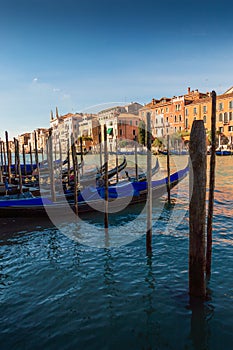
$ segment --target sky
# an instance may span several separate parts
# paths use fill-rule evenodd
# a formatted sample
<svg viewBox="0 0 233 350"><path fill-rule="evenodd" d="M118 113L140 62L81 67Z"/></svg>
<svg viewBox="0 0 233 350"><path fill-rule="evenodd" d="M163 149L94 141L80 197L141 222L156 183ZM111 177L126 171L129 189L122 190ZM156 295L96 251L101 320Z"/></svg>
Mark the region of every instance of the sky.
<svg viewBox="0 0 233 350"><path fill-rule="evenodd" d="M4 139L5 129L11 138L23 133L32 131L40 127L49 127L50 111L55 111L57 105L60 114L80 112L96 112L111 105L125 104L136 101L142 104L148 103L153 98L170 97L184 94L189 86L193 89L198 89L203 92L215 90L219 95L233 85L233 42L232 19L233 2L227 1L179 1L169 0L165 1L135 0L64 0L0 0L0 136Z"/></svg>

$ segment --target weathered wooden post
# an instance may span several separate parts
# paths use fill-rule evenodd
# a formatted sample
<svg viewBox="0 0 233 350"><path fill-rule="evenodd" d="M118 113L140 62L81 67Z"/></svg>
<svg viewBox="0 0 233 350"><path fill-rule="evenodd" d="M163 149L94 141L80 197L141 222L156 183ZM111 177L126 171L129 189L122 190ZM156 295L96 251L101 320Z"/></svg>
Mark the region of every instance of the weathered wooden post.
<svg viewBox="0 0 233 350"><path fill-rule="evenodd" d="M7 167L6 156L5 145L3 141L2 145L3 149L3 153L4 165L5 173L7 171Z"/></svg>
<svg viewBox="0 0 233 350"><path fill-rule="evenodd" d="M107 128L105 123L104 128L104 154L105 172L105 178L104 176L105 182L105 192L104 213L104 225L105 229L107 229L109 225L108 220L108 160L107 143Z"/></svg>
<svg viewBox="0 0 233 350"><path fill-rule="evenodd" d="M75 144L74 139L72 134L71 138L71 142L72 158L73 163L74 181L74 200L75 214L78 215L78 189L77 172L77 157Z"/></svg>
<svg viewBox="0 0 233 350"><path fill-rule="evenodd" d="M52 134L52 130L50 127L49 131L48 146L48 161L50 180L50 188L52 200L53 201L55 202L56 200L55 185L54 178L54 174L53 151L53 143ZM39 172L39 169L38 170Z"/></svg>
<svg viewBox="0 0 233 350"><path fill-rule="evenodd" d="M31 173L33 173L33 163L32 154L32 150L31 141L29 147L30 159ZM38 170L38 175L39 173L39 168Z"/></svg>
<svg viewBox="0 0 233 350"><path fill-rule="evenodd" d="M81 173L83 177L83 140L81 135L80 140L80 146L81 160Z"/></svg>
<svg viewBox="0 0 233 350"><path fill-rule="evenodd" d="M190 167L192 170L192 177L190 174L189 187L190 193L189 216L189 227L190 231L189 248L189 292L190 296L204 298L206 294L205 281L205 238L206 202L206 137L204 124L203 120L195 120L193 123L190 138Z"/></svg>
<svg viewBox="0 0 233 350"><path fill-rule="evenodd" d="M118 184L119 179L118 166L118 140L116 135L116 167L117 171L116 176L116 181Z"/></svg>
<svg viewBox="0 0 233 350"><path fill-rule="evenodd" d="M146 205L147 209L147 222L146 243L146 247L147 255L151 255L152 253L152 197L151 180L152 176L151 167L151 116L149 112L147 114L147 201Z"/></svg>
<svg viewBox="0 0 233 350"><path fill-rule="evenodd" d="M212 90L211 98L212 96L212 105L211 128L211 151L210 164L209 187L209 195L208 206L207 229L207 239L206 260L206 276L209 280L211 273L211 268L212 246L212 226L213 216L214 196L215 178L215 174L216 140L216 92Z"/></svg>
<svg viewBox="0 0 233 350"><path fill-rule="evenodd" d="M68 181L68 185L70 185L70 151L69 138L67 141L67 167Z"/></svg>
<svg viewBox="0 0 233 350"><path fill-rule="evenodd" d="M37 138L36 132L34 132L35 144L35 157L36 167L38 170L38 174L39 172L39 166L38 153Z"/></svg>
<svg viewBox="0 0 233 350"><path fill-rule="evenodd" d="M18 162L17 155L17 141L15 137L14 139L14 152L15 150L14 155L15 155L14 158L14 175L16 180L17 178L18 173L17 171L18 167L18 163L16 162Z"/></svg>
<svg viewBox="0 0 233 350"><path fill-rule="evenodd" d="M137 149L137 139L136 135L134 139L135 143L135 151L134 149L135 155L135 176L137 182L138 180L138 164Z"/></svg>
<svg viewBox="0 0 233 350"><path fill-rule="evenodd" d="M7 167L8 179L8 183L11 184L11 155L9 147L8 133L9 132L5 131L6 144L7 158Z"/></svg>
<svg viewBox="0 0 233 350"><path fill-rule="evenodd" d="M170 192L170 138L168 134L167 137L167 189L168 197L168 201L169 205L171 203Z"/></svg>
<svg viewBox="0 0 233 350"><path fill-rule="evenodd" d="M25 152L25 146L26 145L22 144L23 159L24 174L26 177L27 175L27 169L26 165Z"/></svg>
<svg viewBox="0 0 233 350"><path fill-rule="evenodd" d="M100 171L102 175L102 142L101 129L98 136L99 136L99 144L100 158Z"/></svg>
<svg viewBox="0 0 233 350"><path fill-rule="evenodd" d="M19 148L19 144L18 140L14 138L15 147L16 163L16 167L18 171L19 177L19 191L21 195L23 192L22 185L22 181L21 166L20 161Z"/></svg>

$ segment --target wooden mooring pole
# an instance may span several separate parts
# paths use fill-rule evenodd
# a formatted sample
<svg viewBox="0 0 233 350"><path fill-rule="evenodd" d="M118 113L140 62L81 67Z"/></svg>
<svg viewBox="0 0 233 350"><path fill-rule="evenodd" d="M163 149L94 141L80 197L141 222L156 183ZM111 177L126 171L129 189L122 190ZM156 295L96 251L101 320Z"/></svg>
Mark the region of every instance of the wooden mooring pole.
<svg viewBox="0 0 233 350"><path fill-rule="evenodd" d="M205 298L206 293L205 282L205 265L206 261L205 256L205 238L206 204L206 134L203 120L195 120L193 123L190 138L190 167L192 171L190 175L189 186L190 193L189 216L189 228L190 232L189 247L189 293L191 297Z"/></svg>
<svg viewBox="0 0 233 350"><path fill-rule="evenodd" d="M14 139L15 147L16 164L17 171L19 176L19 191L21 195L23 192L22 185L22 181L21 166L20 161L19 146L19 142L16 138Z"/></svg>
<svg viewBox="0 0 233 350"><path fill-rule="evenodd" d="M11 155L9 147L8 133L9 132L5 131L6 146L7 158L7 167L8 179L8 183L11 184Z"/></svg>
<svg viewBox="0 0 233 350"><path fill-rule="evenodd" d="M104 154L105 172L105 177L104 175L105 183L105 194L104 211L104 225L105 229L108 229L109 225L108 218L108 158L107 141L107 128L105 123L104 128Z"/></svg>
<svg viewBox="0 0 233 350"><path fill-rule="evenodd" d="M54 177L54 171L53 154L53 143L52 130L50 127L49 131L48 146L48 153L47 158L48 156L48 161L50 180L50 188L52 200L54 203L56 200L55 186Z"/></svg>
<svg viewBox="0 0 233 350"><path fill-rule="evenodd" d="M118 140L116 135L116 167L117 171L116 176L116 181L118 184L119 179L118 166Z"/></svg>
<svg viewBox="0 0 233 350"><path fill-rule="evenodd" d="M78 167L77 163L77 159L76 148L73 135L72 134L71 141L72 159L73 163L74 181L74 200L75 214L78 215L78 186L77 171L77 167Z"/></svg>
<svg viewBox="0 0 233 350"><path fill-rule="evenodd" d="M147 221L146 242L146 252L149 257L152 253L152 197L151 180L152 176L151 169L151 116L149 112L147 114L147 167L147 201L146 205L147 209Z"/></svg>
<svg viewBox="0 0 233 350"><path fill-rule="evenodd" d="M32 151L32 147L31 142L29 146L30 159L31 173L33 173L33 166ZM38 175L39 173L39 168L38 170Z"/></svg>
<svg viewBox="0 0 233 350"><path fill-rule="evenodd" d="M25 152L25 146L26 145L22 144L23 159L24 174L26 177L27 175L27 169L26 165Z"/></svg>
<svg viewBox="0 0 233 350"><path fill-rule="evenodd" d="M135 151L134 149L135 155L135 176L137 182L138 180L138 159L137 155L138 157L137 152L137 139L135 135Z"/></svg>
<svg viewBox="0 0 233 350"><path fill-rule="evenodd" d="M212 90L211 98L212 96L212 105L211 128L211 152L210 163L209 186L209 193L208 206L207 229L207 238L206 259L206 276L209 280L211 273L211 268L212 246L212 224L213 218L214 196L215 178L215 174L216 142L216 92Z"/></svg>
<svg viewBox="0 0 233 350"><path fill-rule="evenodd" d="M168 201L169 205L171 203L170 190L170 137L171 136L167 135L167 187Z"/></svg>
<svg viewBox="0 0 233 350"><path fill-rule="evenodd" d="M35 159L36 167L38 170L38 175L39 173L39 166L38 153L37 138L36 132L34 132L35 146Z"/></svg>

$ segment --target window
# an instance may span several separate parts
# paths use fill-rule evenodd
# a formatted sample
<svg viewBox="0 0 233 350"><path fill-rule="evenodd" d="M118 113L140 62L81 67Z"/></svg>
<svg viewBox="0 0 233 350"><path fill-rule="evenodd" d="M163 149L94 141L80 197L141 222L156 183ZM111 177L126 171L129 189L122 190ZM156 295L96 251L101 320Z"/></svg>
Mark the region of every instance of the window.
<svg viewBox="0 0 233 350"><path fill-rule="evenodd" d="M161 124L163 124L163 118L161 118Z"/></svg>
<svg viewBox="0 0 233 350"><path fill-rule="evenodd" d="M203 106L203 112L204 114L207 113L207 106Z"/></svg>
<svg viewBox="0 0 233 350"><path fill-rule="evenodd" d="M135 122L136 126L138 125L138 121Z"/></svg>
<svg viewBox="0 0 233 350"><path fill-rule="evenodd" d="M233 101L229 101L229 109L232 109L233 107Z"/></svg>
<svg viewBox="0 0 233 350"><path fill-rule="evenodd" d="M206 123L206 116L204 114L203 118L203 122Z"/></svg>
<svg viewBox="0 0 233 350"><path fill-rule="evenodd" d="M176 111L179 111L181 109L180 106L181 108L180 104L177 104L176 107Z"/></svg>
<svg viewBox="0 0 233 350"><path fill-rule="evenodd" d="M223 127L219 127L219 132L222 133L224 132L224 128Z"/></svg>
<svg viewBox="0 0 233 350"><path fill-rule="evenodd" d="M177 130L176 126L174 129L175 133Z"/></svg>
<svg viewBox="0 0 233 350"><path fill-rule="evenodd" d="M232 112L229 112L229 121L232 121L233 120L232 117Z"/></svg>
<svg viewBox="0 0 233 350"><path fill-rule="evenodd" d="M167 135L169 131L167 127L166 131Z"/></svg>
<svg viewBox="0 0 233 350"><path fill-rule="evenodd" d="M136 131L134 129L133 131L133 135L135 136L136 135Z"/></svg>
<svg viewBox="0 0 233 350"><path fill-rule="evenodd" d="M228 115L226 111L224 114L224 123L228 123Z"/></svg>
<svg viewBox="0 0 233 350"><path fill-rule="evenodd" d="M182 129L180 125L179 130L180 132Z"/></svg>
<svg viewBox="0 0 233 350"><path fill-rule="evenodd" d="M179 116L179 120L181 123L182 119L182 116L180 114Z"/></svg>
<svg viewBox="0 0 233 350"><path fill-rule="evenodd" d="M155 122L157 123L155 124L158 124L158 120L157 117Z"/></svg>
<svg viewBox="0 0 233 350"><path fill-rule="evenodd" d="M169 108L166 108L166 112L168 113L169 112Z"/></svg>
<svg viewBox="0 0 233 350"><path fill-rule="evenodd" d="M233 126L229 126L228 129L228 131L233 132Z"/></svg>
<svg viewBox="0 0 233 350"><path fill-rule="evenodd" d="M223 116L221 112L219 115L219 120L220 122L223 121Z"/></svg>
<svg viewBox="0 0 233 350"><path fill-rule="evenodd" d="M132 120L130 120L130 126L132 126Z"/></svg>
<svg viewBox="0 0 233 350"><path fill-rule="evenodd" d="M194 117L194 120L196 120L196 117Z"/></svg>
<svg viewBox="0 0 233 350"><path fill-rule="evenodd" d="M162 107L161 112L162 113L164 113L164 109Z"/></svg>
<svg viewBox="0 0 233 350"><path fill-rule="evenodd" d="M120 131L120 136L122 136L122 129L118 130Z"/></svg>
<svg viewBox="0 0 233 350"><path fill-rule="evenodd" d="M175 124L177 122L177 118L175 114L174 119Z"/></svg>
<svg viewBox="0 0 233 350"><path fill-rule="evenodd" d="M195 106L193 109L193 114L196 115L197 113L197 108Z"/></svg>
<svg viewBox="0 0 233 350"><path fill-rule="evenodd" d="M221 103L223 102L219 103L219 109L220 111L223 110L223 103Z"/></svg>
<svg viewBox="0 0 233 350"><path fill-rule="evenodd" d="M185 128L188 129L188 119L186 117L185 122Z"/></svg>
<svg viewBox="0 0 233 350"><path fill-rule="evenodd" d="M186 107L185 112L185 116L188 116L188 109Z"/></svg>

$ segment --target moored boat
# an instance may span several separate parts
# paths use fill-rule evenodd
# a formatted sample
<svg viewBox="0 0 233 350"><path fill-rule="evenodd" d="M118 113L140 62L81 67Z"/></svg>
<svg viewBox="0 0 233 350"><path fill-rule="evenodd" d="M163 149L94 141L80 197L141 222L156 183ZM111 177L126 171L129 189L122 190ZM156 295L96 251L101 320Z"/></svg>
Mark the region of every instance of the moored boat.
<svg viewBox="0 0 233 350"><path fill-rule="evenodd" d="M63 200L56 202L52 202L50 198L39 197L5 200L0 201L0 217L30 216L57 215L67 215L71 208L73 211L75 208L74 201L68 202L63 195ZM147 199L147 181L138 182L129 182L112 186L109 186L108 194L109 196L109 206L114 206L114 210L125 208L125 204L130 205L137 203L145 202ZM98 188L90 186L79 193L78 202L78 212L81 213L96 211L94 212L104 211L104 200L105 188ZM159 180L151 181L152 191L152 198L158 198L167 192L167 186L168 178L166 177ZM178 183L186 177L189 170L187 165L185 168L172 174L170 177L170 184L171 188L175 187Z"/></svg>

